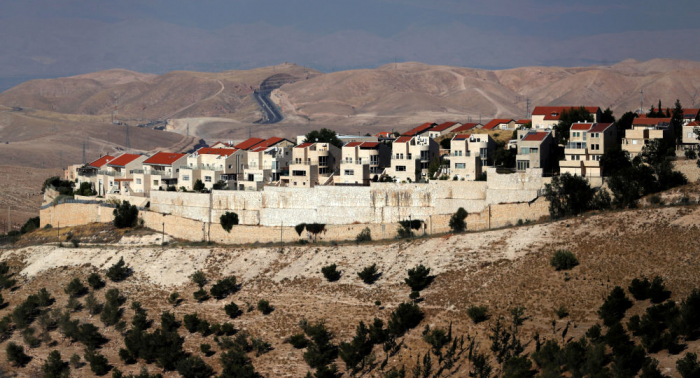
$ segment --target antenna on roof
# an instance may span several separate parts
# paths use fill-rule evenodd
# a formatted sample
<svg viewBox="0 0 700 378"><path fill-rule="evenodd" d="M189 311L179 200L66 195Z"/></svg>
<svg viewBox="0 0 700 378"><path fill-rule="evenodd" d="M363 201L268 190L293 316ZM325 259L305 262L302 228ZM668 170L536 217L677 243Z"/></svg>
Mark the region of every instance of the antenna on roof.
<svg viewBox="0 0 700 378"><path fill-rule="evenodd" d="M643 106L643 93L644 93L643 89L641 90L640 91L640 110L639 114L643 114L644 111Z"/></svg>
<svg viewBox="0 0 700 378"><path fill-rule="evenodd" d="M528 118L528 120L531 116L530 115L530 105L531 103L529 97L528 97L526 101L526 109L527 107L526 114L526 118Z"/></svg>
<svg viewBox="0 0 700 378"><path fill-rule="evenodd" d="M82 160L82 164L85 165L86 163L86 159L85 142L83 142L83 147Z"/></svg>
<svg viewBox="0 0 700 378"><path fill-rule="evenodd" d="M127 151L128 152L129 152L131 147L130 146L129 128L129 125L125 123L126 130L125 147Z"/></svg>

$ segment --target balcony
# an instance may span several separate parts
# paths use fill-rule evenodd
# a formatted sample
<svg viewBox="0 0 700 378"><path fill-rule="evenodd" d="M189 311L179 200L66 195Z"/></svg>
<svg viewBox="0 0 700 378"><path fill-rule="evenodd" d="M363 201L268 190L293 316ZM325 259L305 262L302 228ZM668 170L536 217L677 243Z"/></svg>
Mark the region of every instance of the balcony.
<svg viewBox="0 0 700 378"><path fill-rule="evenodd" d="M104 170L100 170L96 173L99 175L104 175L114 177L124 177L124 173L123 172L109 171Z"/></svg>
<svg viewBox="0 0 700 378"><path fill-rule="evenodd" d="M565 148L568 149L586 149L587 147L587 142L571 142L567 144Z"/></svg>
<svg viewBox="0 0 700 378"><path fill-rule="evenodd" d="M225 167L226 166L206 165L194 165L192 166L184 165L179 167L179 169L184 170L200 170L219 171L223 171Z"/></svg>

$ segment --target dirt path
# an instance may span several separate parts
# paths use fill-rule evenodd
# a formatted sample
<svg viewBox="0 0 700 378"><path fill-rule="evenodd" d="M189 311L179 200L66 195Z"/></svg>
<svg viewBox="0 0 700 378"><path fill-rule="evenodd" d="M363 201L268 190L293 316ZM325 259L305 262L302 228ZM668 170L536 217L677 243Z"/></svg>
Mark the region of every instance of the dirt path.
<svg viewBox="0 0 700 378"><path fill-rule="evenodd" d="M219 80L217 80L221 87L219 91L213 95L203 99L196 101L193 103L177 110L175 112L164 117L165 118L167 119L172 118L179 113L180 113L192 107L193 106L205 101L212 99L216 97L221 93L222 93L225 88L223 83Z"/></svg>

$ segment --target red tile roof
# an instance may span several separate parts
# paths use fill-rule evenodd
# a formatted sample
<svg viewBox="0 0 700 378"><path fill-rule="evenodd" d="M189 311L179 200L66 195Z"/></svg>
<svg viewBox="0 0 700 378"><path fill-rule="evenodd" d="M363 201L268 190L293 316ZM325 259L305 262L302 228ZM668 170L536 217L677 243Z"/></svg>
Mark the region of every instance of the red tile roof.
<svg viewBox="0 0 700 378"><path fill-rule="evenodd" d="M450 128L457 124L457 122L445 122L432 128L431 131L443 131Z"/></svg>
<svg viewBox="0 0 700 378"><path fill-rule="evenodd" d="M219 144L221 144L225 146L232 147L231 144L230 144L226 142L218 141L214 143L213 142L212 146Z"/></svg>
<svg viewBox="0 0 700 378"><path fill-rule="evenodd" d="M495 119L484 125L483 129L491 130L501 124L506 124L515 121L512 119Z"/></svg>
<svg viewBox="0 0 700 378"><path fill-rule="evenodd" d="M596 133L600 132L604 132L607 129L613 125L613 123L596 123L589 131L589 133L596 132Z"/></svg>
<svg viewBox="0 0 700 378"><path fill-rule="evenodd" d="M286 139L278 137L272 137L265 140L263 142L256 145L254 146L257 147L263 146L266 147L270 147L275 145L286 140Z"/></svg>
<svg viewBox="0 0 700 378"><path fill-rule="evenodd" d="M253 152L257 152L264 151L270 148L271 147L265 146L259 145L261 146L256 146L248 150L249 151Z"/></svg>
<svg viewBox="0 0 700 378"><path fill-rule="evenodd" d="M418 135L432 128L437 125L434 123L425 123L421 125L402 134L404 136L413 136Z"/></svg>
<svg viewBox="0 0 700 378"><path fill-rule="evenodd" d="M635 118L633 121L632 125L635 126L653 126L657 125L661 123L669 123L671 122L671 118L649 118L644 117L640 118Z"/></svg>
<svg viewBox="0 0 700 378"><path fill-rule="evenodd" d="M521 119L516 121L516 124L521 125L522 125L526 124L531 123L531 119Z"/></svg>
<svg viewBox="0 0 700 378"><path fill-rule="evenodd" d="M684 118L693 118L693 119L697 118L700 112L700 108L684 108L683 110Z"/></svg>
<svg viewBox="0 0 700 378"><path fill-rule="evenodd" d="M210 155L229 156L238 151L237 149L233 148L219 148L203 147L196 151L196 153L201 154Z"/></svg>
<svg viewBox="0 0 700 378"><path fill-rule="evenodd" d="M402 136L398 138L393 142L396 143L405 143L411 140L413 138L410 136Z"/></svg>
<svg viewBox="0 0 700 378"><path fill-rule="evenodd" d="M353 141L355 142L350 142L344 145L344 147L354 147L358 146L362 144L362 142Z"/></svg>
<svg viewBox="0 0 700 378"><path fill-rule="evenodd" d="M455 140L465 140L470 138L471 136L471 134L457 134L459 135L454 135L456 136L452 139Z"/></svg>
<svg viewBox="0 0 700 378"><path fill-rule="evenodd" d="M144 161L144 164L155 165L172 165L176 161L186 155L185 154L166 152L159 152Z"/></svg>
<svg viewBox="0 0 700 378"><path fill-rule="evenodd" d="M114 157L109 155L105 155L87 165L94 167L99 168L105 165L109 162L114 159Z"/></svg>
<svg viewBox="0 0 700 378"><path fill-rule="evenodd" d="M377 142L363 142L360 146L360 148L371 149L377 148L379 145L379 143Z"/></svg>
<svg viewBox="0 0 700 378"><path fill-rule="evenodd" d="M376 134L373 136L380 137L388 138L391 137L393 135L392 132L380 132Z"/></svg>
<svg viewBox="0 0 700 378"><path fill-rule="evenodd" d="M266 140L259 138L249 138L249 139L234 146L235 148L240 149L247 150Z"/></svg>
<svg viewBox="0 0 700 378"><path fill-rule="evenodd" d="M564 110L568 110L567 111L573 108L578 108L581 106L536 106L532 113L533 116L536 115L540 116L545 115L544 120L559 120L560 116ZM598 107L584 106L584 108L594 115L601 109Z"/></svg>
<svg viewBox="0 0 700 378"><path fill-rule="evenodd" d="M467 131L478 126L480 124L478 123L465 123L461 126L453 130L453 132L457 133L460 132Z"/></svg>
<svg viewBox="0 0 700 378"><path fill-rule="evenodd" d="M125 153L110 161L108 165L110 166L119 167L125 167L125 166L143 155L135 154L129 154Z"/></svg>
<svg viewBox="0 0 700 378"><path fill-rule="evenodd" d="M700 126L700 121L694 121L689 123L685 126Z"/></svg>
<svg viewBox="0 0 700 378"><path fill-rule="evenodd" d="M550 134L547 132L537 132L533 133L530 133L526 135L523 139L525 141L542 141Z"/></svg>
<svg viewBox="0 0 700 378"><path fill-rule="evenodd" d="M571 130L589 130L593 125L593 123L575 123L571 126Z"/></svg>
<svg viewBox="0 0 700 378"><path fill-rule="evenodd" d="M310 146L314 144L313 143L305 142L307 143L303 143L295 147L296 148L305 148Z"/></svg>

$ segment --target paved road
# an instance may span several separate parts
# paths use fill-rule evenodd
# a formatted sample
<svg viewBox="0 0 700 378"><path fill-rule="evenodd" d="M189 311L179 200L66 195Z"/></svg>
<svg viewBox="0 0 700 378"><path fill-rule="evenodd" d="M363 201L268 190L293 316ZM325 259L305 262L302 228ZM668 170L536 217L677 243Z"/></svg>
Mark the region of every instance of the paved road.
<svg viewBox="0 0 700 378"><path fill-rule="evenodd" d="M270 91L266 91L258 92L257 91L253 93L253 96L263 112L263 119L258 123L267 124L271 124L279 122L283 119L282 115L275 104L269 99Z"/></svg>

